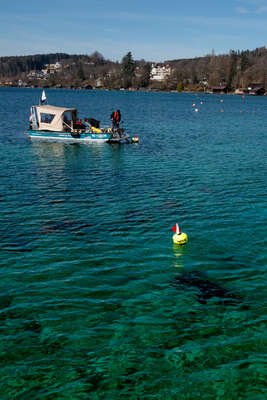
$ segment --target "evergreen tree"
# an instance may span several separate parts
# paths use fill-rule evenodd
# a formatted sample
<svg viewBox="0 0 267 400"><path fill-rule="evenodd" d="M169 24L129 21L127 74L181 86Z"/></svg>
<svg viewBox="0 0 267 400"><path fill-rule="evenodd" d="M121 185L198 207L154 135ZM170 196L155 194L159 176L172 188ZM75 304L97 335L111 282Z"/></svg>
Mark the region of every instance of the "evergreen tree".
<svg viewBox="0 0 267 400"><path fill-rule="evenodd" d="M177 90L178 92L182 92L184 89L184 85L182 81L180 81L177 86Z"/></svg>
<svg viewBox="0 0 267 400"><path fill-rule="evenodd" d="M141 60L136 63L137 66L135 72L136 77L133 81L135 87L139 87L144 88L148 87L150 82L151 65L150 63L145 61L146 60Z"/></svg>
<svg viewBox="0 0 267 400"><path fill-rule="evenodd" d="M129 52L122 58L121 65L121 72L122 84L124 88L129 88L132 84L133 79L135 75L135 72L136 64L134 60L131 52Z"/></svg>
<svg viewBox="0 0 267 400"><path fill-rule="evenodd" d="M80 62L78 66L77 75L78 79L83 80L85 79L84 69L83 68L83 64L81 63Z"/></svg>
<svg viewBox="0 0 267 400"><path fill-rule="evenodd" d="M249 59L247 53L248 52L242 52L241 55L241 62L240 64L241 72L244 72L250 65Z"/></svg>
<svg viewBox="0 0 267 400"><path fill-rule="evenodd" d="M237 72L237 62L238 56L236 52L232 50L230 52L230 66L227 83L228 88L232 88L233 80Z"/></svg>

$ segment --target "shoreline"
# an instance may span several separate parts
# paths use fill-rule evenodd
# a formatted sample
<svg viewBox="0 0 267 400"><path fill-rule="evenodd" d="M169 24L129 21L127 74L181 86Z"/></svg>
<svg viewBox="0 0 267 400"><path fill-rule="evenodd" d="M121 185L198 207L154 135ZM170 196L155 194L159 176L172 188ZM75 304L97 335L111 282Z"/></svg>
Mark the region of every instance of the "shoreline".
<svg viewBox="0 0 267 400"><path fill-rule="evenodd" d="M254 94L243 91L243 92L238 90L225 92L224 91L218 92L206 91L182 90L184 91L172 90L155 89L151 88L147 89L139 88L128 88L130 89L122 88L118 89L112 88L113 89L105 88L98 88L94 87L90 88L83 87L63 86L31 86L9 85L0 85L0 89L4 88L8 88L10 89L14 88L19 89L41 89L39 90L48 89L71 90L94 91L114 91L118 92L122 91L129 92L135 92L158 93L156 92L165 93L194 94L209 95L225 95L246 96L261 97L267 95L267 92L260 94Z"/></svg>

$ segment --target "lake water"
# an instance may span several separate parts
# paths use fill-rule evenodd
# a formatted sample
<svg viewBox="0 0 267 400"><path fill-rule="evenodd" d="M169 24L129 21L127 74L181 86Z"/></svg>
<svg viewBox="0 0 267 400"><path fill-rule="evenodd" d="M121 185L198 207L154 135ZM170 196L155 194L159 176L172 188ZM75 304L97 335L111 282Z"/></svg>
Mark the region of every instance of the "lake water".
<svg viewBox="0 0 267 400"><path fill-rule="evenodd" d="M31 142L24 133L28 124L30 106L37 103L41 93L40 89L10 89L0 88L0 146L1 162L0 181L1 231L0 290L0 400L28 399L49 400L103 399L158 400L215 400L259 400L267 398L267 345L266 332L267 306L266 196L267 98L167 93L55 90L46 90L49 104L77 107L81 117L94 117L107 126L112 109L120 108L127 132L140 137L140 144L118 145L99 144L87 145ZM177 221L189 237L189 243L183 247L173 245L171 228Z"/></svg>

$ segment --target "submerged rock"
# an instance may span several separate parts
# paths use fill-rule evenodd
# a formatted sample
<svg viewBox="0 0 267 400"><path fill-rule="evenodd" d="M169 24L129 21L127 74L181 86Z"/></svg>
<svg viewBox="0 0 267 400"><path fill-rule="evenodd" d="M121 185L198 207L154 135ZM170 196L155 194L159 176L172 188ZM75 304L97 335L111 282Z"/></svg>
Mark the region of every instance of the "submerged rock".
<svg viewBox="0 0 267 400"><path fill-rule="evenodd" d="M215 282L209 279L202 273L198 271L193 271L189 272L186 272L180 275L176 276L175 281L175 286L179 286L185 288L196 288L196 295L198 302L202 304L206 304L208 300L214 298L218 298L220 303L229 304L236 304L242 301L242 298L237 294L233 293L227 289Z"/></svg>

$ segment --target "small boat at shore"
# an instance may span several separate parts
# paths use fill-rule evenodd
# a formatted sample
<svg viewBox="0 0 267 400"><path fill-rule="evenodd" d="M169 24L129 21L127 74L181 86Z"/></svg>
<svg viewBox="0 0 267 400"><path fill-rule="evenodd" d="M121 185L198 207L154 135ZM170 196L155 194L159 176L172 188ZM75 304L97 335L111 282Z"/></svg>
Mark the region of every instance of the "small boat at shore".
<svg viewBox="0 0 267 400"><path fill-rule="evenodd" d="M95 142L122 143L126 143L131 142L130 136L126 134L123 128L100 128L99 121L92 118L81 120L77 118L77 110L74 108L69 108L54 106L46 104L42 104L40 105L32 106L30 112L30 126L27 132L28 136L32 139L38 139L48 141L61 141L75 143L91 143Z"/></svg>

